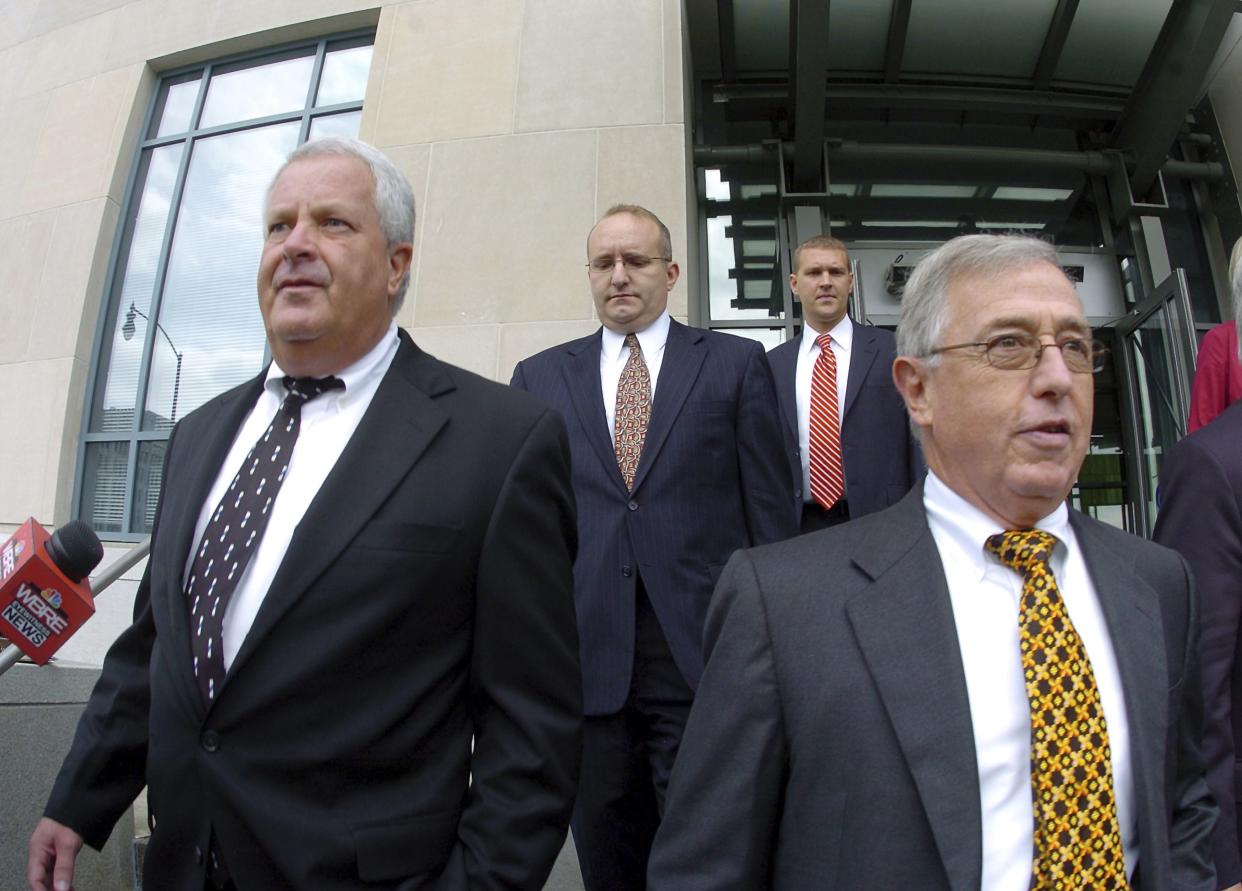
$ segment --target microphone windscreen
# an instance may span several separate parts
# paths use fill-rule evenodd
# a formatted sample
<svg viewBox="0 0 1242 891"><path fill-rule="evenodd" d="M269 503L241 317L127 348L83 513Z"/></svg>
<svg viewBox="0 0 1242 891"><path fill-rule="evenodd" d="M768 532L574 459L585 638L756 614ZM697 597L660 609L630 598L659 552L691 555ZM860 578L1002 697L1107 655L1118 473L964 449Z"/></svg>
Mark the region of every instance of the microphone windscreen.
<svg viewBox="0 0 1242 891"><path fill-rule="evenodd" d="M47 551L58 568L70 579L75 582L85 579L103 558L104 552L102 544L91 526L82 520L74 520L57 529L52 535L47 544Z"/></svg>

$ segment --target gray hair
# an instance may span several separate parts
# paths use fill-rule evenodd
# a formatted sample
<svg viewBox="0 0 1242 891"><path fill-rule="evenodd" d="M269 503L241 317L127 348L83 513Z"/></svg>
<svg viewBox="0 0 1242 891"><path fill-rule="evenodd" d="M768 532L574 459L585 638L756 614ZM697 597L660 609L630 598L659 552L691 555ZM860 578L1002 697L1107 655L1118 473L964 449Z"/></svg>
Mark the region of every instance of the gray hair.
<svg viewBox="0 0 1242 891"><path fill-rule="evenodd" d="M361 161L368 167L374 183L373 203L389 247L400 244L413 244L416 214L415 198L412 188L406 178L384 154L369 144L353 138L338 136L326 136L304 143L293 151L274 175L265 195L264 210L265 217L272 190L282 173L294 162L311 158L328 156L351 157ZM402 305L409 283L410 271L408 267L399 285L392 309L394 316Z"/></svg>
<svg viewBox="0 0 1242 891"><path fill-rule="evenodd" d="M1052 244L1030 236L977 234L951 239L921 260L905 286L896 336L898 355L927 358L928 364L936 364L940 358L932 352L940 346L949 317L947 293L952 282L966 276L997 277L1034 263L1047 262L1060 270L1060 260Z"/></svg>

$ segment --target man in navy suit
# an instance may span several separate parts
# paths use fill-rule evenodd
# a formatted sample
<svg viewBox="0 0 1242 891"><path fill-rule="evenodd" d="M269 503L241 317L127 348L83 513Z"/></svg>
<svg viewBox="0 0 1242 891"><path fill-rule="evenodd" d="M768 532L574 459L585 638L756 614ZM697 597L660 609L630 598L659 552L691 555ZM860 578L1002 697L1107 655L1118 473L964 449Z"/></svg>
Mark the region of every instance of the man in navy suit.
<svg viewBox="0 0 1242 891"><path fill-rule="evenodd" d="M585 338L559 345L517 364L512 383L540 397L564 414L569 431L580 546L575 566L575 592L582 659L585 715L583 769L572 825L587 890L642 889L651 841L663 811L664 793L692 697L703 668L701 640L707 605L723 564L736 549L795 535L791 480L785 457L773 381L764 353L755 341L683 326L669 317L666 301L679 276L667 227L646 208L623 204L610 209L588 235L588 277L603 329Z"/></svg>
<svg viewBox="0 0 1242 891"><path fill-rule="evenodd" d="M846 313L854 282L847 249L841 240L820 234L802 243L794 252L790 287L802 304L804 324L801 337L786 342L768 353L788 434L794 439L786 449L791 456L803 532L812 531L883 509L899 501L921 477L925 469L921 453L911 434L904 404L891 379L896 341L887 330L854 323ZM823 475L837 480L838 484L816 485L817 462L813 439L836 436L838 463ZM822 397L816 373L824 336L830 338L829 357L835 367L835 385L830 397ZM822 431L814 421L821 398L824 410L836 410L835 434L830 418Z"/></svg>

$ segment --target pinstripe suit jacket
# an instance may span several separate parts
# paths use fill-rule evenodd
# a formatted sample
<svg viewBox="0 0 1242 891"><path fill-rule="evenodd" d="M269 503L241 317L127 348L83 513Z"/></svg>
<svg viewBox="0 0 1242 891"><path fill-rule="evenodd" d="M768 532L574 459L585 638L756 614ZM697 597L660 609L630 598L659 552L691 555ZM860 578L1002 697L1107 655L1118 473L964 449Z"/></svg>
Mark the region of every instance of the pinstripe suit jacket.
<svg viewBox="0 0 1242 891"><path fill-rule="evenodd" d="M601 332L557 346L517 364L511 384L540 397L564 416L569 431L580 545L575 567L575 596L578 616L586 715L604 715L620 710L628 692L633 664L636 584L640 576L681 673L691 687L696 686L703 667L701 636L708 603L722 567L734 550L795 535L792 487L784 448L773 379L762 348L753 340L687 327L672 320L655 393L650 422L632 492L627 492L615 458L606 418L600 378Z"/></svg>

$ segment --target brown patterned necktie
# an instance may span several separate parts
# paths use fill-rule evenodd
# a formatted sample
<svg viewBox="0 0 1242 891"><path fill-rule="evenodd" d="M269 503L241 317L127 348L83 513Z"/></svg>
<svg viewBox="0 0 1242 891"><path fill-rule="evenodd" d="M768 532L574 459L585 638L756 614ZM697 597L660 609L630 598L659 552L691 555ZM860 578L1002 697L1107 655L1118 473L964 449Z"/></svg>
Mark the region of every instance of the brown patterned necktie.
<svg viewBox="0 0 1242 891"><path fill-rule="evenodd" d="M1127 888L1111 766L1111 753L1101 699L1088 655L1071 622L1049 563L1057 538L1040 530L1002 532L987 539L986 550L1024 577L1019 613L1021 657L1031 716L1031 777L1034 817L1033 891L1072 891Z"/></svg>
<svg viewBox="0 0 1242 891"><path fill-rule="evenodd" d="M627 490L632 488L651 414L651 389L650 378L636 334L628 334L624 341L630 352L618 383L614 427L614 450Z"/></svg>

